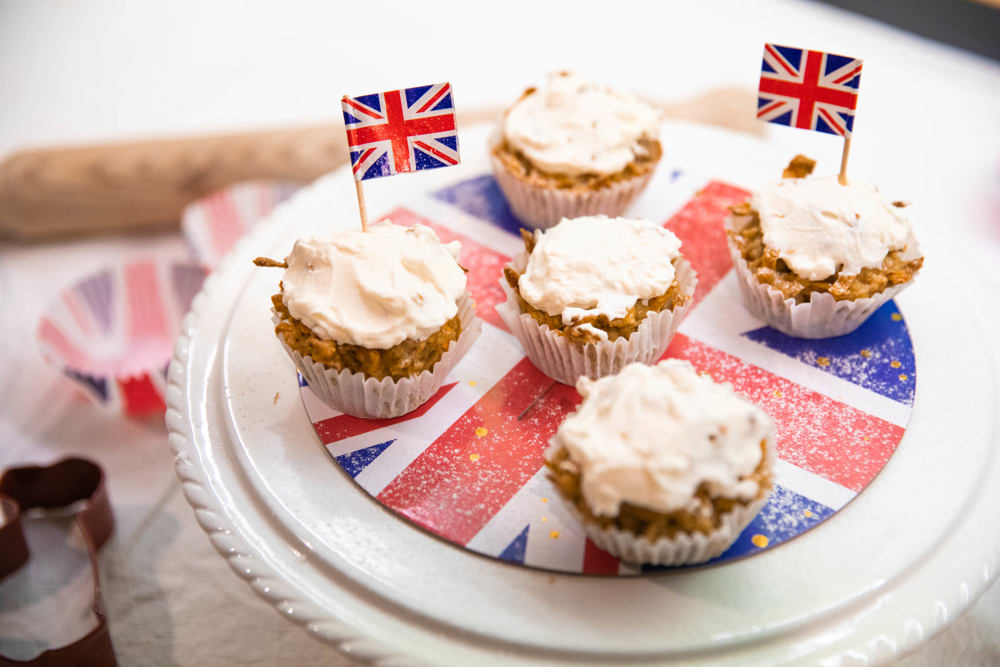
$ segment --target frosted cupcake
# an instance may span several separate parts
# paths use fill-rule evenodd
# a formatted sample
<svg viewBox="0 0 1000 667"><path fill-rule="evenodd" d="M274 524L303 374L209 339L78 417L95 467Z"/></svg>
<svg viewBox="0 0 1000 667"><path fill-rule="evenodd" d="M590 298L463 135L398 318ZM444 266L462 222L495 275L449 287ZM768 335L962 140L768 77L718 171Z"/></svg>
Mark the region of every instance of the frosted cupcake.
<svg viewBox="0 0 1000 667"><path fill-rule="evenodd" d="M862 324L872 313L910 284L924 262L901 202L886 203L875 186L854 181L842 186L836 176L812 176L813 161L799 155L787 168L783 179L760 188L748 201L733 208L727 227L730 248L743 299L749 311L772 327L794 337L821 338L848 334Z"/></svg>
<svg viewBox="0 0 1000 667"><path fill-rule="evenodd" d="M418 224L407 228L384 221L371 226L369 231L349 230L324 238L299 239L285 261L280 292L272 297L276 335L314 392L333 408L358 417L386 418L408 413L429 399L440 387L448 373L469 348L481 329L472 300L466 288L466 274L458 262L459 243L442 244L431 228Z"/></svg>
<svg viewBox="0 0 1000 667"><path fill-rule="evenodd" d="M578 409L561 423L545 454L550 476L563 497L574 506L589 537L602 549L628 562L678 566L706 561L723 553L764 506L773 486L774 428L768 413L733 392L728 384L714 383L709 376L698 374L687 360L669 359L652 366L633 363L614 376L597 380L581 379L576 387L584 398Z"/></svg>
<svg viewBox="0 0 1000 667"><path fill-rule="evenodd" d="M648 183L662 154L659 138L661 112L626 93L613 90L567 72L550 75L545 89L529 88L503 115L499 126L491 139L491 160L494 174L514 214L527 226L546 229L563 218L599 214L620 216Z"/></svg>
<svg viewBox="0 0 1000 667"><path fill-rule="evenodd" d="M663 354L690 306L696 283L695 272L681 254L679 239L670 231L648 220L619 218L597 215L563 220L550 229L522 233L526 248L505 267L501 284L508 299L496 309L534 364L553 379L571 385L581 376L596 378L618 372L631 362L655 363Z"/></svg>

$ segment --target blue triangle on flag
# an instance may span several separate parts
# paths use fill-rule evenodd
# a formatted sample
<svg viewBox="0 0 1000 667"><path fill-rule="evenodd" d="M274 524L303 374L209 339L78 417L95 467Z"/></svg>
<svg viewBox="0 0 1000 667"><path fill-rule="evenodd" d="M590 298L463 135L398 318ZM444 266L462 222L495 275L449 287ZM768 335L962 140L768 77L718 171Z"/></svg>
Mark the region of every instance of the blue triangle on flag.
<svg viewBox="0 0 1000 667"><path fill-rule="evenodd" d="M530 524L525 526L516 538L500 553L498 557L503 560L514 563L523 564L525 560L527 543Z"/></svg>
<svg viewBox="0 0 1000 667"><path fill-rule="evenodd" d="M853 127L854 115L846 113L839 113L844 122L847 132L850 133L853 131Z"/></svg>
<svg viewBox="0 0 1000 667"><path fill-rule="evenodd" d="M770 122L789 126L793 126L793 112L794 111L790 110L785 113L770 120Z"/></svg>
<svg viewBox="0 0 1000 667"><path fill-rule="evenodd" d="M414 157L415 169L419 170L436 168L450 166L449 164L442 161L430 154L417 148L414 148Z"/></svg>
<svg viewBox="0 0 1000 667"><path fill-rule="evenodd" d="M894 301L890 301L873 313L865 323L851 334L827 339L806 339L791 337L767 326L746 332L742 335L771 349L900 403L912 406L915 390L916 373L914 352L907 327Z"/></svg>
<svg viewBox="0 0 1000 667"><path fill-rule="evenodd" d="M386 449L396 440L394 439L384 442L335 457L336 461L342 467L344 471L354 478L364 470L369 465Z"/></svg>
<svg viewBox="0 0 1000 667"><path fill-rule="evenodd" d="M457 135L451 135L436 137L435 140L446 146L452 150L457 151L458 149L458 140Z"/></svg>
<svg viewBox="0 0 1000 667"><path fill-rule="evenodd" d="M794 67L799 68L804 51L800 48L775 45L771 45Z"/></svg>
<svg viewBox="0 0 1000 667"><path fill-rule="evenodd" d="M362 180L392 175L393 171L389 152L385 152L368 168L362 176Z"/></svg>
<svg viewBox="0 0 1000 667"><path fill-rule="evenodd" d="M411 106L414 103L430 89L433 85L425 85L405 89L404 94L407 106Z"/></svg>
<svg viewBox="0 0 1000 667"><path fill-rule="evenodd" d="M376 93L354 97L355 101L381 112L382 110L380 95Z"/></svg>
<svg viewBox="0 0 1000 667"><path fill-rule="evenodd" d="M762 59L762 63L761 68L762 72L775 73L776 71L770 64L766 59Z"/></svg>
<svg viewBox="0 0 1000 667"><path fill-rule="evenodd" d="M348 113L349 112L345 111L343 113L345 125L350 126L361 122L362 120L353 115Z"/></svg>
<svg viewBox="0 0 1000 667"><path fill-rule="evenodd" d="M828 124L822 116L816 115L814 123L814 130L832 134L840 134L835 129Z"/></svg>
<svg viewBox="0 0 1000 667"><path fill-rule="evenodd" d="M837 69L846 65L856 59L853 58L834 54L826 53L826 61L824 69L824 75L829 74Z"/></svg>
<svg viewBox="0 0 1000 667"><path fill-rule="evenodd" d="M451 93L448 93L439 100L435 105L432 110L436 111L441 110L447 110L453 108Z"/></svg>

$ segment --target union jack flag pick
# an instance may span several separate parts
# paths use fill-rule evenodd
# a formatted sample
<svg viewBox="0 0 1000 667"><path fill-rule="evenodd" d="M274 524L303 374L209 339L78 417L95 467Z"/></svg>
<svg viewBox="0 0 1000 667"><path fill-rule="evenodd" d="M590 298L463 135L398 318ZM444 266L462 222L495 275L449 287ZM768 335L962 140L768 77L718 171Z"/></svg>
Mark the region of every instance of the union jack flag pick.
<svg viewBox="0 0 1000 667"><path fill-rule="evenodd" d="M852 131L863 60L838 55L766 43L764 47L761 75L759 84L757 117L773 123L834 134L849 138Z"/></svg>
<svg viewBox="0 0 1000 667"><path fill-rule="evenodd" d="M450 83L440 83L354 97L343 97L342 104L353 173L356 181L414 171L455 165L460 162L457 133Z"/></svg>

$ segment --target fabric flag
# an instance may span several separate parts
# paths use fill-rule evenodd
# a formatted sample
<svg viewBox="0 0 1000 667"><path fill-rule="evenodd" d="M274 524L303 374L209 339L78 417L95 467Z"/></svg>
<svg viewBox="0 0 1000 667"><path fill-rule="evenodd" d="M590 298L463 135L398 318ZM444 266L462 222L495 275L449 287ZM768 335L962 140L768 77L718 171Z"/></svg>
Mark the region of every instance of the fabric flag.
<svg viewBox="0 0 1000 667"><path fill-rule="evenodd" d="M414 171L456 165L460 160L451 86L448 82L354 97L343 97L342 104L352 167L356 181Z"/></svg>
<svg viewBox="0 0 1000 667"><path fill-rule="evenodd" d="M863 60L837 55L767 43L764 47L762 66L759 85L757 117L775 123L850 137L852 129Z"/></svg>

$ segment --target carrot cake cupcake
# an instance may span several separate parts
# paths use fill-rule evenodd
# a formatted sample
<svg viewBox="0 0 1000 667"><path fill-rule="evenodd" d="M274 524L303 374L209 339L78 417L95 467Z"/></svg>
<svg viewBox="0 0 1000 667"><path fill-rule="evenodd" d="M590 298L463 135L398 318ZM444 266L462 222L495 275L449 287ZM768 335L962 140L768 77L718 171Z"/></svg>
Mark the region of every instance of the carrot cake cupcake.
<svg viewBox="0 0 1000 667"><path fill-rule="evenodd" d="M272 297L276 335L314 392L335 409L360 417L386 418L398 416L417 408L437 391L449 371L469 348L480 330L472 299L466 289L466 274L458 262L459 243L442 244L431 228L418 224L408 228L385 221L372 225L369 231L349 230L324 238L299 239L286 259L279 293Z"/></svg>
<svg viewBox="0 0 1000 667"><path fill-rule="evenodd" d="M655 365L631 364L616 375L594 381L583 377L576 386L584 401L560 425L545 453L549 475L562 496L575 508L589 537L601 548L627 562L673 565L703 562L724 553L765 504L773 486L774 426L769 414L735 393L729 384L716 383L706 375L699 374L687 360L667 359Z"/></svg>
<svg viewBox="0 0 1000 667"><path fill-rule="evenodd" d="M842 186L836 176L812 176L813 161L798 155L787 168L783 179L760 188L748 201L733 208L727 227L730 249L744 300L749 311L772 327L794 337L819 338L848 334L862 324L872 313L910 284L924 262L901 202L886 203L875 186L854 181Z"/></svg>
<svg viewBox="0 0 1000 667"><path fill-rule="evenodd" d="M630 362L655 363L665 350L690 306L696 283L695 272L681 254L679 239L670 231L650 221L594 215L562 220L549 230L522 231L526 249L505 266L501 283L508 300L496 309L534 364L547 375L566 384L574 384L580 376L596 378L617 372Z"/></svg>
<svg viewBox="0 0 1000 667"><path fill-rule="evenodd" d="M620 215L646 186L662 154L659 134L662 117L661 112L626 93L613 90L567 72L551 74L545 89L530 88L503 114L500 124L491 140L491 162L496 179L513 212L526 226L545 229L563 218L597 214Z"/></svg>

